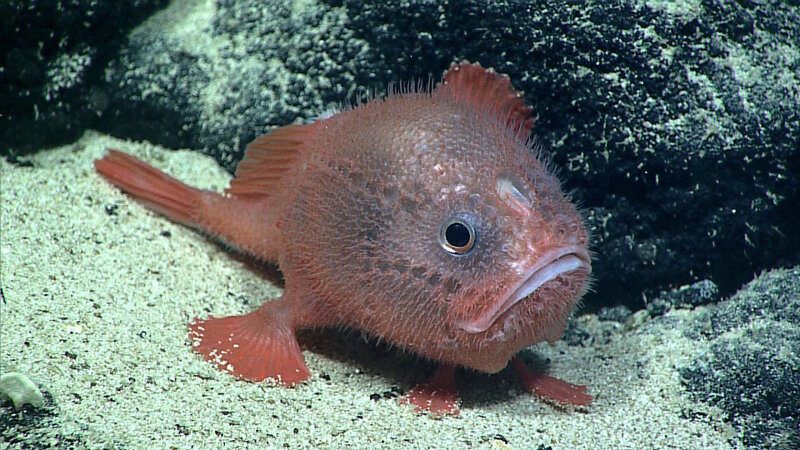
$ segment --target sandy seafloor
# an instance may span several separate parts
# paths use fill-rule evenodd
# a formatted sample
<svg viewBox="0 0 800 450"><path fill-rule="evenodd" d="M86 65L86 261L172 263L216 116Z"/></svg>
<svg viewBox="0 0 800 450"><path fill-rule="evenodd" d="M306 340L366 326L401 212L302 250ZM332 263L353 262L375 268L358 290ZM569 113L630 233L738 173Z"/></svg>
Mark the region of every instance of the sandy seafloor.
<svg viewBox="0 0 800 450"><path fill-rule="evenodd" d="M40 152L29 158L33 168L2 161L2 284L6 302L2 310L1 371L20 371L52 397L47 414L10 446L59 444L67 448L417 448L614 449L728 448L733 432L716 409L706 407L703 420L690 420L681 412L703 408L687 399L675 368L698 356L699 346L676 329L657 333L622 332L604 347L567 346L564 342L534 347L528 358L550 359L549 374L588 386L595 400L587 412L557 409L522 391L512 372L491 376L460 373L464 402L460 416L434 419L388 399L370 400L395 386L407 390L430 374L432 366L335 331L307 335L304 353L313 378L294 390L240 381L215 369L190 350L185 323L196 316L240 314L281 293L255 264L234 257L199 234L145 210L95 174L92 164L110 146L128 151L196 186L222 190L230 177L212 159L191 151L170 151L150 144L127 142L90 132L73 144ZM678 319L688 311L669 312ZM576 320L597 320L587 315Z"/></svg>

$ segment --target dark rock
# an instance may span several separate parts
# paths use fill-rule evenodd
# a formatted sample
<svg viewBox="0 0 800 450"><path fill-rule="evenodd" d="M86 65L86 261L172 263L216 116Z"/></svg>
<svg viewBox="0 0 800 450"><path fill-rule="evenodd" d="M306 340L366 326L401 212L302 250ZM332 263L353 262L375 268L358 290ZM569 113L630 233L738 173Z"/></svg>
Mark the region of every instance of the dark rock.
<svg viewBox="0 0 800 450"><path fill-rule="evenodd" d="M613 321L623 323L631 316L632 312L630 309L623 305L613 307L600 309L597 313L598 319L602 321Z"/></svg>
<svg viewBox="0 0 800 450"><path fill-rule="evenodd" d="M596 331L596 328L591 328L581 323L579 323L574 320L570 320L566 329L561 339L571 346L588 346L592 341L594 336L593 331Z"/></svg>
<svg viewBox="0 0 800 450"><path fill-rule="evenodd" d="M687 333L694 339L707 339L709 349L687 366L680 369L683 384L694 398L721 408L728 415L727 419L740 430L741 437L748 448L777 448L794 449L800 447L800 266L790 270L776 270L762 275L729 299L711 307L699 316Z"/></svg>
<svg viewBox="0 0 800 450"><path fill-rule="evenodd" d="M622 331L626 328L626 324L611 320L599 320L597 315L591 314L586 314L579 317L574 317L569 320L567 327L561 339L571 346L589 347L594 346L602 346L607 344Z"/></svg>
<svg viewBox="0 0 800 450"><path fill-rule="evenodd" d="M124 42L127 32L141 20L165 4L167 0L137 0L84 2L73 0L24 2L7 1L0 4L0 124L0 155L21 154L43 147L72 142L103 113L96 101L92 101L92 93L102 88L102 71Z"/></svg>
<svg viewBox="0 0 800 450"><path fill-rule="evenodd" d="M652 316L657 316L662 315L673 308L686 307L690 308L716 302L718 299L719 290L716 284L709 280L702 280L687 286L682 286L667 292L663 292L654 300L647 303L647 309Z"/></svg>
<svg viewBox="0 0 800 450"><path fill-rule="evenodd" d="M44 408L34 408L29 405L18 411L14 407L11 401L0 401L0 443L11 448L30 449L63 448L78 448L87 445L84 437L59 427L59 419L60 411L51 394L44 391Z"/></svg>
<svg viewBox="0 0 800 450"><path fill-rule="evenodd" d="M107 82L112 86L110 103L112 111L103 129L113 134L148 140L172 147L194 147L211 153L231 171L241 158L245 145L256 137L275 127L314 119L324 112L356 98L358 74L371 70L373 62L368 59L365 42L354 37L344 8L322 4L314 7L300 8L297 3L281 1L243 1L224 0L216 2L216 14L206 25L208 30L197 29L201 43L161 32L162 23L173 24L197 6L189 3L173 4L161 20L156 20L130 37L130 44L107 70Z"/></svg>

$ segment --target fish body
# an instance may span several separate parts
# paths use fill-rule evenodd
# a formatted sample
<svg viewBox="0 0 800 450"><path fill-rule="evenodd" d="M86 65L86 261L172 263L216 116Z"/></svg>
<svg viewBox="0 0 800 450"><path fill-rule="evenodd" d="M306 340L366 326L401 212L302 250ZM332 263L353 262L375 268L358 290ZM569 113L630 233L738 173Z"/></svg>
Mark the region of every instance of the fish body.
<svg viewBox="0 0 800 450"><path fill-rule="evenodd" d="M190 337L199 353L236 376L255 381L271 378L292 386L310 377L294 333L299 328L337 326L357 329L442 364L433 384L412 391L409 402L422 409L451 409L436 407L436 393L452 391L452 367L461 366L489 373L501 371L519 351L537 342L557 340L563 334L567 319L588 286L591 267L586 229L576 208L561 191L557 178L540 159L529 136L534 120L531 111L505 77L472 63L453 65L434 90L410 90L375 99L310 124L283 126L251 143L225 195L194 189L117 150L95 163L100 174L153 209L178 222L204 229L227 243L258 258L277 263L285 278L284 295L243 316L197 320L190 324ZM564 399L546 386L540 394L562 403L585 404L590 397L579 387L555 380L567 391Z"/></svg>

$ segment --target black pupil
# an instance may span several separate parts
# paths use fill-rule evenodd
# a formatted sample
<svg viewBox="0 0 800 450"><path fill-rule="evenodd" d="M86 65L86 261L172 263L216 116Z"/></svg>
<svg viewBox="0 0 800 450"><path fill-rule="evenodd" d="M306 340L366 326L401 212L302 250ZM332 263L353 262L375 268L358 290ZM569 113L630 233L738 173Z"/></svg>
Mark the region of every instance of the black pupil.
<svg viewBox="0 0 800 450"><path fill-rule="evenodd" d="M445 238L448 244L457 248L466 246L470 240L470 231L464 224L456 222L448 226L445 231Z"/></svg>

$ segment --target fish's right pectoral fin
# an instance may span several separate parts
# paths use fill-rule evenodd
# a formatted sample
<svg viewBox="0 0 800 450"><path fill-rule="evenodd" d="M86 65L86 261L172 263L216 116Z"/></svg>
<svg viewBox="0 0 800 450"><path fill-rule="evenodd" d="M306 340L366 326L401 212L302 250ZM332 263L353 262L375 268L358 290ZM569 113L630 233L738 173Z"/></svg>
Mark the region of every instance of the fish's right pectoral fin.
<svg viewBox="0 0 800 450"><path fill-rule="evenodd" d="M204 320L195 320L189 324L190 331L189 336L193 344L194 350L202 355L204 359L214 363L221 369L231 373L236 377L256 382L271 379L284 386L294 386L310 378L311 375L306 365L293 328L289 322L281 319L280 314L272 314L276 309L267 302L264 306L248 314L221 318L210 317Z"/></svg>

